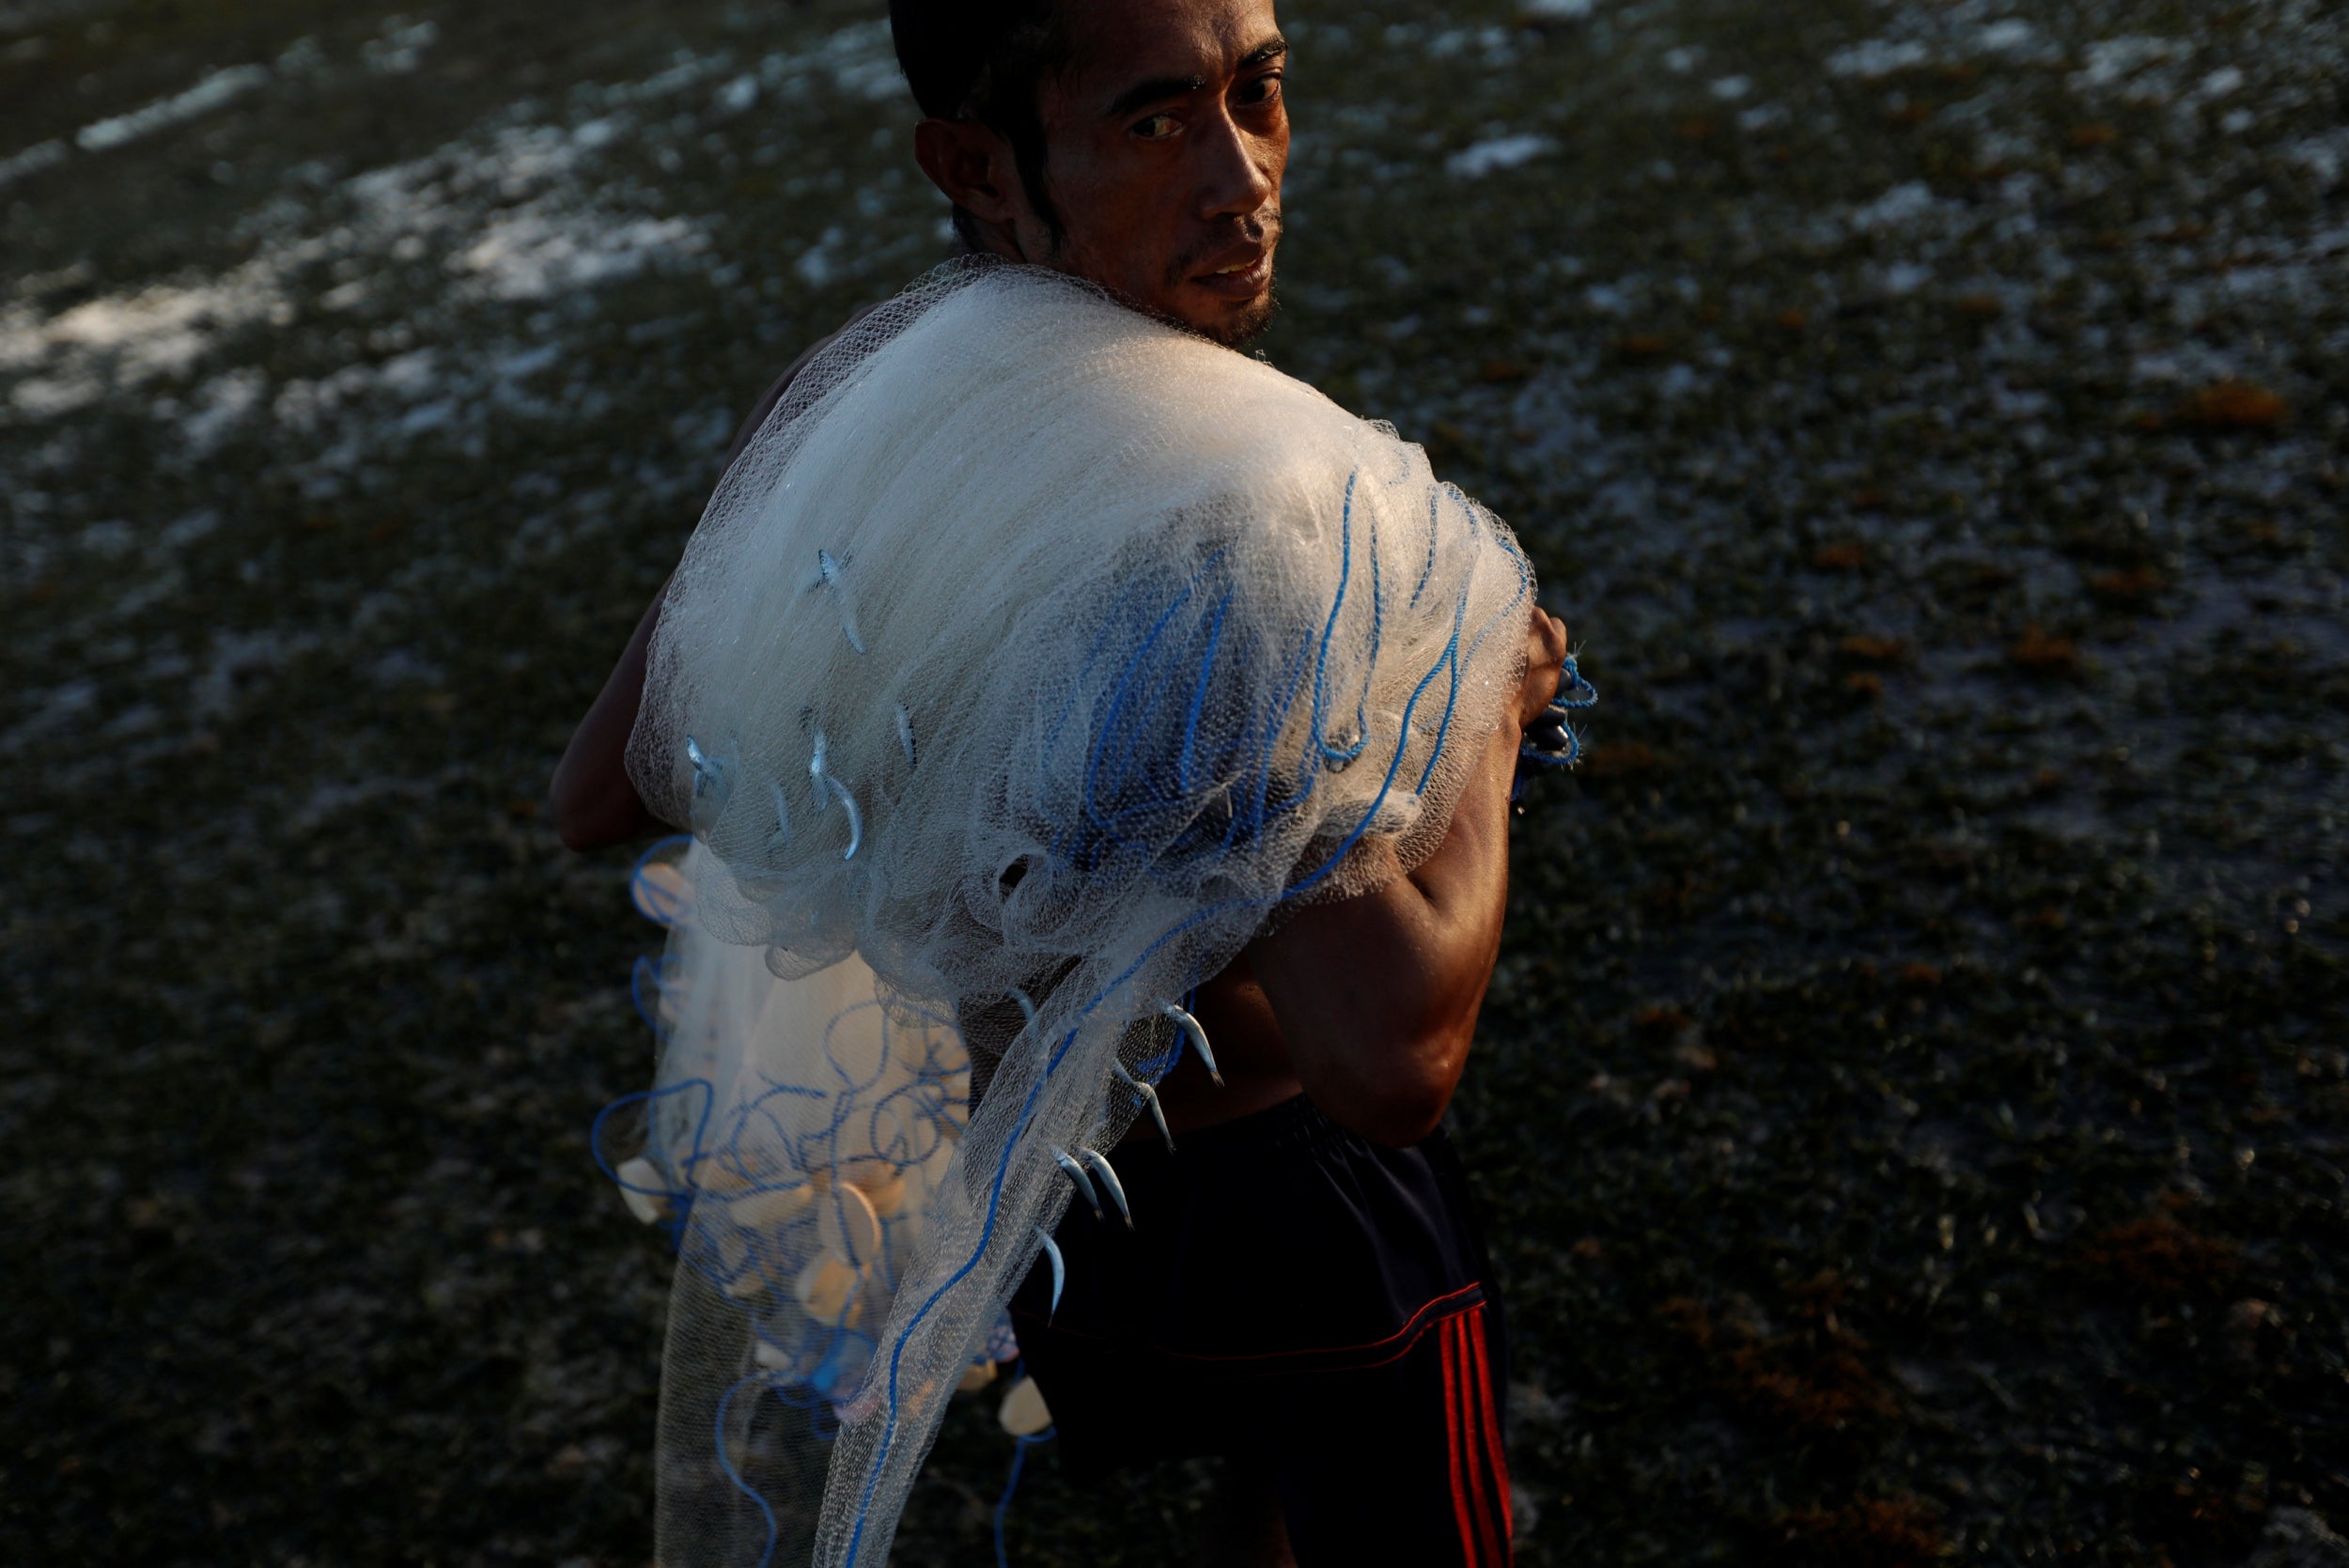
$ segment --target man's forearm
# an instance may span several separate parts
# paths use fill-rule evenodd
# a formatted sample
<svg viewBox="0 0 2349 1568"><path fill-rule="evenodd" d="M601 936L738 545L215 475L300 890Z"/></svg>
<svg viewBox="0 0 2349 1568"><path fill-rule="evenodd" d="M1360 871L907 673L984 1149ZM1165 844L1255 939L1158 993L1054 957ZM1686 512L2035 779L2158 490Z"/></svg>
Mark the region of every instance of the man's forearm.
<svg viewBox="0 0 2349 1568"><path fill-rule="evenodd" d="M1506 900L1508 796L1520 734L1512 713L1497 725L1457 802L1446 838L1428 861L1365 895L1305 908L1251 948L1251 961L1274 1012L1288 1056L1309 1095L1336 1121L1377 1141L1406 1145L1427 1136L1440 1118L1461 1074L1499 947Z"/></svg>
<svg viewBox="0 0 2349 1568"><path fill-rule="evenodd" d="M646 612L596 701L571 738L554 774L550 793L553 820L564 845L574 850L590 850L640 838L662 826L645 806L626 770L625 754L641 706L649 646L666 593L666 584Z"/></svg>

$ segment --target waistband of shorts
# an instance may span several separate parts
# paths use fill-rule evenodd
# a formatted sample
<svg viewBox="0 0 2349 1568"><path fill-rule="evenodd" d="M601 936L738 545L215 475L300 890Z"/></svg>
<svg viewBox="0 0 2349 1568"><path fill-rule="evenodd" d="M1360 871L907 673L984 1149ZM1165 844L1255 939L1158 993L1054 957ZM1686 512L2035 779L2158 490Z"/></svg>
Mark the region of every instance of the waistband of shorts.
<svg viewBox="0 0 2349 1568"><path fill-rule="evenodd" d="M1175 1140L1181 1153L1246 1154L1279 1154L1315 1152L1336 1146L1366 1147L1369 1141L1338 1124L1301 1093L1267 1109L1226 1122L1179 1134ZM1160 1158L1168 1157L1161 1142L1151 1137L1117 1153L1121 1164L1139 1152L1144 1151ZM1439 1142L1444 1136L1439 1128L1426 1141Z"/></svg>

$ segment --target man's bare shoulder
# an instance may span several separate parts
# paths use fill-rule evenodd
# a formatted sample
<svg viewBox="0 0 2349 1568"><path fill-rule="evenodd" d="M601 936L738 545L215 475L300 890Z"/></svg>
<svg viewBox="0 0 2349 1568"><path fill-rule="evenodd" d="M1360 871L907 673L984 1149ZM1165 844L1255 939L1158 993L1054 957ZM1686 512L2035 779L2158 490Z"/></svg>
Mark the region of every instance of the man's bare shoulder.
<svg viewBox="0 0 2349 1568"><path fill-rule="evenodd" d="M877 307L870 304L857 308L838 329L813 343L797 357L766 390L739 427L725 457L725 466L730 469L756 433L766 423L791 385L811 362L848 329Z"/></svg>

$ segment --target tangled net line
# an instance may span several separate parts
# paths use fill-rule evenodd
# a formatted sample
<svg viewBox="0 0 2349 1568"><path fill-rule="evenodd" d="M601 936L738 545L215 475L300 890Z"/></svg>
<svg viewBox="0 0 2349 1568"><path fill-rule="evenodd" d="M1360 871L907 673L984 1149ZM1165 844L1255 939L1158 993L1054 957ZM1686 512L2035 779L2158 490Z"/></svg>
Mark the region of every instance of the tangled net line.
<svg viewBox="0 0 2349 1568"><path fill-rule="evenodd" d="M1265 365L1152 322L1055 273L969 261L936 272L818 356L719 489L665 598L629 766L648 805L694 831L648 854L633 879L637 906L671 926L667 954L639 969L638 1000L662 1040L656 1083L599 1123L599 1151L638 1213L669 1224L679 1244L661 1419L661 1555L665 1563L880 1562L948 1392L1010 1348L1002 1309L1074 1193L1123 1206L1111 1149L1186 1048L1213 1053L1182 1001L1291 907L1371 890L1431 854L1518 685L1532 574L1506 530L1394 436ZM1550 751L1581 686L1562 693Z"/></svg>

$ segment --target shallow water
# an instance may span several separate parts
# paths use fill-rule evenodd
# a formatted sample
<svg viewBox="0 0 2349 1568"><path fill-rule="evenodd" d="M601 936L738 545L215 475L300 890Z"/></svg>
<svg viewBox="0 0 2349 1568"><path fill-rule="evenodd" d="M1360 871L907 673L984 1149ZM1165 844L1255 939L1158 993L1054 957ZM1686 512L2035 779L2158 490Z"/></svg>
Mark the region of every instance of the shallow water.
<svg viewBox="0 0 2349 1568"><path fill-rule="evenodd" d="M1522 1562L2242 1562L2318 1514L2349 1528L2349 1046L2342 948L2349 365L2349 19L2317 5L2045 7L1598 4L1291 7L1298 138L1275 361L1400 427L1518 526L1604 694L1579 775L1544 787L1522 822L1510 939L1455 1121L1479 1165L1513 1313ZM622 857L567 858L537 805L559 746L690 528L736 415L803 342L943 254L939 210L903 153L910 110L869 8L506 0L477 7L22 0L0 7L0 785L10 865L0 1119L11 1148L0 1543L24 1560L645 1562L663 1261L588 1163L587 1118L650 1071L625 977L649 936L625 911ZM1075 1494L1041 1449L1012 1520L1019 1561L1174 1563L1204 1503L1197 1468ZM957 1410L906 1526L901 1561L979 1563L1008 1451L977 1401Z"/></svg>

